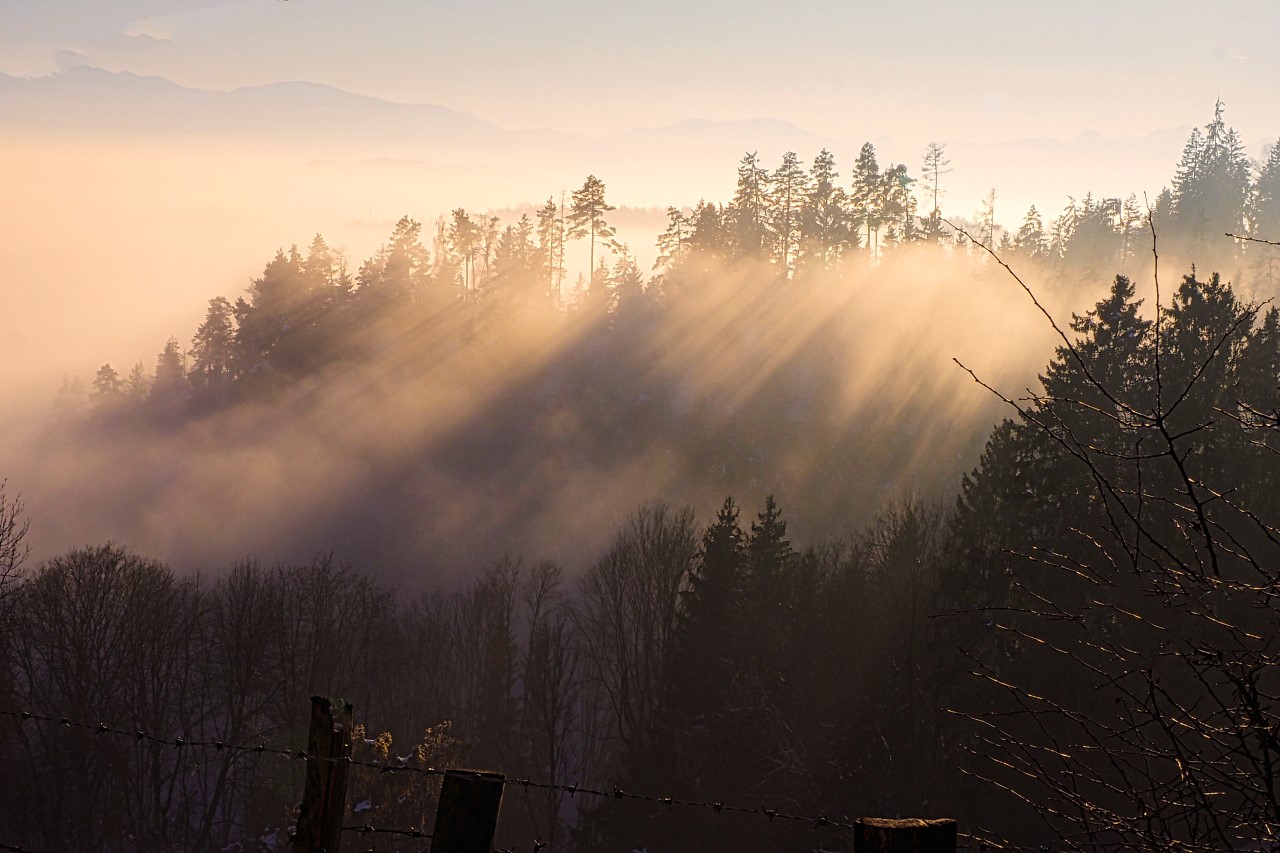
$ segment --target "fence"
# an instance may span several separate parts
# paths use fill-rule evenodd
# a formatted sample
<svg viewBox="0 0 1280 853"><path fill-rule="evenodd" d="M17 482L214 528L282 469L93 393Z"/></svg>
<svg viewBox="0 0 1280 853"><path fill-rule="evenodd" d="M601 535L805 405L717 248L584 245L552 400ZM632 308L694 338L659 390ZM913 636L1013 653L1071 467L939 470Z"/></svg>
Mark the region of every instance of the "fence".
<svg viewBox="0 0 1280 853"><path fill-rule="evenodd" d="M302 802L290 846L300 853L340 853L344 833L376 838L383 836L429 841L429 853L516 853L492 848L504 789L510 786L544 789L614 801L632 800L667 806L758 816L769 821L785 821L849 831L854 853L951 853L965 846L977 849L1019 849L977 843L961 845L954 819L838 819L824 815L804 816L766 807L747 808L720 801L695 801L631 791L542 782L526 778L509 779L502 774L470 769L419 767L395 761L369 762L352 759L352 706L344 701L312 696L312 715L306 750L159 736L139 730L133 731L25 711L0 710L0 716L60 728L84 730L101 735L143 740L177 749L199 749L270 756L307 762ZM442 786L433 830L345 824L348 772L354 766L389 774L412 773L441 777ZM32 850L0 840L0 851L19 853L57 853L49 850ZM541 853L547 843L534 839L531 853Z"/></svg>

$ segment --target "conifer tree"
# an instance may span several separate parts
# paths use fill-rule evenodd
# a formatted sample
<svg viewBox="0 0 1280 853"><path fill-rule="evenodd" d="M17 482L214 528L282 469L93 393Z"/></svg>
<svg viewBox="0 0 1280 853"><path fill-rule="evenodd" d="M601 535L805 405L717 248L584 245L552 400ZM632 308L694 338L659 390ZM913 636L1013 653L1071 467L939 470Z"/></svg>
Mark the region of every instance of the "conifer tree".
<svg viewBox="0 0 1280 853"><path fill-rule="evenodd" d="M916 240L915 219L916 203L909 186L916 181L908 176L906 164L897 164L884 171L881 183L881 196L877 203L881 219L886 228L886 239L889 243Z"/></svg>
<svg viewBox="0 0 1280 853"><path fill-rule="evenodd" d="M421 224L405 215L396 224L383 256L378 286L384 297L403 302L426 302L430 296L428 285L430 266L429 253L421 243Z"/></svg>
<svg viewBox="0 0 1280 853"><path fill-rule="evenodd" d="M755 151L745 154L740 162L734 198L726 211L732 242L731 256L740 259L759 259L765 256L768 245L768 220L770 177L767 171L759 165Z"/></svg>
<svg viewBox="0 0 1280 853"><path fill-rule="evenodd" d="M571 207L567 219L568 239L580 239L586 236L589 240L589 267L595 279L595 250L597 242L613 248L616 229L607 223L605 216L616 208L605 201L605 184L594 175L589 175L581 188L573 193Z"/></svg>
<svg viewBox="0 0 1280 853"><path fill-rule="evenodd" d="M123 392L130 400L141 401L149 395L150 381L143 363L139 360L131 369L123 384Z"/></svg>
<svg viewBox="0 0 1280 853"><path fill-rule="evenodd" d="M185 360L176 338L171 336L158 356L155 372L150 390L150 399L163 405L168 405L180 402L186 398L189 388Z"/></svg>
<svg viewBox="0 0 1280 853"><path fill-rule="evenodd" d="M775 587L783 578L794 555L786 535L787 525L773 495L767 495L765 507L751 526L751 533L746 548L752 584L756 589Z"/></svg>
<svg viewBox="0 0 1280 853"><path fill-rule="evenodd" d="M848 247L856 243L856 236L851 227L847 193L838 183L839 174L836 169L834 156L824 148L815 159L809 175L809 187L801 213L801 260L823 269L833 267Z"/></svg>
<svg viewBox="0 0 1280 853"><path fill-rule="evenodd" d="M544 272L547 291L558 307L562 300L561 291L564 273L565 226L562 207L557 207L553 197L549 197L545 205L539 208L537 230L539 252Z"/></svg>
<svg viewBox="0 0 1280 853"><path fill-rule="evenodd" d="M657 239L657 255L652 269L670 273L675 269L688 252L688 242L690 234L690 223L681 210L675 207L667 207L667 228Z"/></svg>
<svg viewBox="0 0 1280 853"><path fill-rule="evenodd" d="M493 265L493 273L483 295L489 304L486 309L491 315L495 309L500 313L510 311L525 317L540 313L539 309L549 304L549 297L543 281L543 271L538 250L533 241L533 222L525 213L516 223L505 228L498 239Z"/></svg>
<svg viewBox="0 0 1280 853"><path fill-rule="evenodd" d="M1252 187L1249 210L1249 223L1252 236L1275 242L1280 240L1280 143L1273 143L1267 147L1265 158L1259 168L1257 178Z"/></svg>
<svg viewBox="0 0 1280 853"><path fill-rule="evenodd" d="M987 247L994 247L996 223L995 215L996 190L993 186L982 200L982 206L980 217L981 236Z"/></svg>
<svg viewBox="0 0 1280 853"><path fill-rule="evenodd" d="M769 203L769 227L774 261L781 268L783 278L791 278L800 241L801 229L801 211L808 192L806 175L796 154L790 151L785 153L779 166L773 173L768 197Z"/></svg>
<svg viewBox="0 0 1280 853"><path fill-rule="evenodd" d="M1201 133L1199 129L1193 131L1185 147L1174 178L1170 218L1175 239L1200 262L1217 265L1227 260L1231 245L1223 235L1227 233L1241 233L1245 223L1251 176L1251 168L1237 132L1225 124L1223 101L1217 100L1213 119Z"/></svg>
<svg viewBox="0 0 1280 853"><path fill-rule="evenodd" d="M865 244L871 263L875 260L875 241L873 234L881 225L881 212L880 207L884 194L884 185L874 146L868 141L862 147L855 163L852 178L852 190L850 198L856 223L865 230Z"/></svg>
<svg viewBox="0 0 1280 853"><path fill-rule="evenodd" d="M1136 194L1131 193L1123 202L1120 209L1119 222L1122 239L1120 273L1125 274L1129 262L1134 256L1138 238L1144 228L1145 217L1138 204Z"/></svg>
<svg viewBox="0 0 1280 853"><path fill-rule="evenodd" d="M324 237L317 232L301 265L301 272L308 299L314 309L322 309L334 303L349 293L352 283L347 271L346 260L342 252L329 246Z"/></svg>
<svg viewBox="0 0 1280 853"><path fill-rule="evenodd" d="M923 187L930 197L930 218L940 218L940 199L944 192L941 188L941 177L950 173L950 160L945 157L945 144L930 141L927 146L923 157L922 170L922 179Z"/></svg>
<svg viewBox="0 0 1280 853"><path fill-rule="evenodd" d="M1040 215L1036 207L1032 204L1012 241L1012 250L1022 257L1035 261L1043 261L1047 255L1047 248L1043 225Z"/></svg>
<svg viewBox="0 0 1280 853"><path fill-rule="evenodd" d="M718 205L700 200L688 218L689 232L686 242L692 256L710 261L724 260L731 256L733 249L733 237L730 231L732 224L732 211L728 211Z"/></svg>
<svg viewBox="0 0 1280 853"><path fill-rule="evenodd" d="M729 638L728 622L742 593L743 572L745 567L745 537L739 525L739 510L733 499L728 497L717 512L716 520L705 529L697 562L688 579L688 587L682 597L680 636L686 652L696 653Z"/></svg>
<svg viewBox="0 0 1280 853"><path fill-rule="evenodd" d="M473 299L476 293L475 266L475 259L481 250L483 234L482 229L477 226L465 209L459 208L452 211L448 234L449 243L453 251L461 261L463 294L466 299Z"/></svg>
<svg viewBox="0 0 1280 853"><path fill-rule="evenodd" d="M623 318L630 320L642 312L642 302L645 296L643 278L635 259L624 247L614 266L610 279L610 283L615 321Z"/></svg>
<svg viewBox="0 0 1280 853"><path fill-rule="evenodd" d="M262 276L252 282L248 290L249 299L238 298L233 310L235 321L235 363L238 370L249 371L257 367L269 367L274 370L285 370L296 366L282 343L291 331L295 332L305 324L307 288L302 269L302 258L294 245L287 253L281 249L265 267Z"/></svg>
<svg viewBox="0 0 1280 853"><path fill-rule="evenodd" d="M55 394L53 407L56 415L63 418L72 418L81 415L85 406L87 395L83 380L78 376L72 376L64 374L60 385Z"/></svg>
<svg viewBox="0 0 1280 853"><path fill-rule="evenodd" d="M486 276L491 275L491 265L496 254L500 233L500 219L496 216L489 216L481 227L481 244L484 272Z"/></svg>
<svg viewBox="0 0 1280 853"><path fill-rule="evenodd" d="M108 363L103 365L98 369L93 382L93 395L95 403L104 403L116 400L121 394L123 386L118 373Z"/></svg>
<svg viewBox="0 0 1280 853"><path fill-rule="evenodd" d="M229 382L233 374L236 335L234 311L230 301L223 297L216 297L210 300L205 319L194 336L190 352L193 361L190 380L194 386L206 388Z"/></svg>

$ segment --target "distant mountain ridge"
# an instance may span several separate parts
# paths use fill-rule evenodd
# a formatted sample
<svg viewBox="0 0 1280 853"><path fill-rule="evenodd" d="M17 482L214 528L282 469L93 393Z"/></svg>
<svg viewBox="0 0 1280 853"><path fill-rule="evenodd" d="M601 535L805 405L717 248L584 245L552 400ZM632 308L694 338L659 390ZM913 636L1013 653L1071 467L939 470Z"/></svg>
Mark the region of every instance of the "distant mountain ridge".
<svg viewBox="0 0 1280 853"><path fill-rule="evenodd" d="M656 206L691 205L701 197L727 202L738 160L748 151L758 152L763 166L770 168L785 151L795 150L806 163L822 148L831 150L846 175L864 140L829 139L782 119L766 117L717 121L696 116L665 125L641 126L599 138L552 129L511 129L468 112L440 105L400 103L311 82L279 82L220 91L191 88L166 79L81 65L46 77L26 78L0 74L0 131L50 132L79 135L208 137L282 146L309 162L365 164L420 170L422 164L447 172L457 163L478 164L477 169L522 174L529 184L547 183L549 193L595 172L627 196L615 195L621 203ZM1191 124L1130 137L1109 137L1090 130L1069 139L1033 138L983 143L950 141L947 208L967 215L991 186L998 188L1000 220L1014 224L1033 202L1044 212L1055 210L1069 196L1154 192L1167 183ZM870 134L883 164L904 161L915 174L926 139L908 142Z"/></svg>

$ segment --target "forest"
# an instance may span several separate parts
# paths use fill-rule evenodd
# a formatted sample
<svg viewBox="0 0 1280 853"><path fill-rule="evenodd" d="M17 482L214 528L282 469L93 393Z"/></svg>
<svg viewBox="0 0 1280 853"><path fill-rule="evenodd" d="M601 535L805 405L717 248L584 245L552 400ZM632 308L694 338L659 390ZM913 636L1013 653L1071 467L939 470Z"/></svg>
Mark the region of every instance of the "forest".
<svg viewBox="0 0 1280 853"><path fill-rule="evenodd" d="M309 695L341 696L355 705L357 758L376 765L487 768L550 786L508 785L496 844L504 849L562 851L837 850L850 842L836 822L863 815L956 817L966 843L1001 850L1257 850L1280 844L1280 660L1275 620L1280 594L1280 309L1280 144L1253 162L1218 104L1210 123L1192 133L1167 189L1152 199L1079 197L1055 217L1031 209L1016 229L996 223L994 190L976 219L944 214L947 149L931 143L918 170L879 162L869 142L843 176L829 151L768 166L745 154L732 200L669 208L652 271L618 240L604 181L595 177L511 222L460 208L428 227L406 215L375 255L355 265L321 237L279 250L242 295L213 297L188 346L170 337L154 362L65 380L32 458L75 460L49 474L110 523L194 556L160 559L108 540L29 560L31 531L59 523L28 511L16 476L0 489L0 845L56 851L286 850L301 789L302 763L240 750L175 748L174 739L297 750L306 737ZM351 821L429 829L438 779L355 768ZM569 785L645 793L652 799L575 797ZM720 808L728 806L822 816L808 825ZM568 247L587 248L586 272L569 275ZM376 850L420 849L391 835ZM225 532L258 521L258 540Z"/></svg>

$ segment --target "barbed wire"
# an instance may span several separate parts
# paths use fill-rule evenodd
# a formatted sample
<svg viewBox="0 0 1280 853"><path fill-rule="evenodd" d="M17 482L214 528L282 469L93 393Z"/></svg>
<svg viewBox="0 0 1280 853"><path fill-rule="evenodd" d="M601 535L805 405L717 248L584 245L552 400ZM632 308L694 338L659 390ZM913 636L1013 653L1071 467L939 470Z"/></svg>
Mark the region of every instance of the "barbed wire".
<svg viewBox="0 0 1280 853"><path fill-rule="evenodd" d="M843 820L833 819L825 815L807 816L792 814L766 807L747 807L730 805L721 800L711 801L686 800L669 796L658 796L626 791L615 785L608 790L572 785L544 783L519 778L505 780L504 785L511 786L531 787L564 792L573 796L580 794L614 800L626 799L653 803L670 807L676 806L709 809L717 814L726 813L752 814L767 817L770 821L779 820L811 824L816 828L827 827L842 829L854 829L854 824L845 816Z"/></svg>
<svg viewBox="0 0 1280 853"><path fill-rule="evenodd" d="M49 724L60 728L80 730L99 735L109 735L149 742L177 749L203 749L229 753L274 755L288 760L314 761L360 767L384 773L414 773L438 777L448 774L493 778L478 771L410 765L413 756L380 762L364 761L348 757L335 757L316 755L304 750L289 749L262 744L250 745L176 737L160 737L139 729L133 730L73 720L66 716L50 716L28 711L0 710L0 717L16 718L20 723L31 721ZM630 800L674 807L708 809L717 814L730 813L755 815L774 820L808 824L815 828L853 829L854 825L847 816L837 819L826 815L808 816L790 813L765 806L753 807L733 805L721 799L704 801L627 791L615 785L607 789L573 784L543 782L526 778L503 778L502 785L561 792L575 798L579 794L613 801ZM401 830L397 834L407 834L414 830Z"/></svg>
<svg viewBox="0 0 1280 853"><path fill-rule="evenodd" d="M52 851L38 851L23 847L3 842L0 842L0 851L9 851L9 853L52 853Z"/></svg>
<svg viewBox="0 0 1280 853"><path fill-rule="evenodd" d="M418 839L432 839L434 835L414 828L405 829L385 828L374 827L370 824L351 826L343 826L342 831L347 832L353 832L365 835L372 834L387 834L408 837Z"/></svg>
<svg viewBox="0 0 1280 853"><path fill-rule="evenodd" d="M209 741L185 738L180 736L169 738L157 736L140 729L131 730L109 726L104 723L93 724L73 720L66 716L55 717L28 711L16 711L0 708L0 717L14 718L20 723L31 721L51 724L57 727L87 731L99 735L112 735L177 748L212 749L216 751L278 755L290 759L303 760L307 758L307 752L268 746L264 743L254 745L230 744L220 740Z"/></svg>

